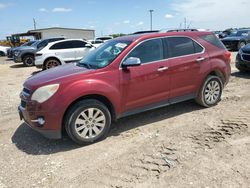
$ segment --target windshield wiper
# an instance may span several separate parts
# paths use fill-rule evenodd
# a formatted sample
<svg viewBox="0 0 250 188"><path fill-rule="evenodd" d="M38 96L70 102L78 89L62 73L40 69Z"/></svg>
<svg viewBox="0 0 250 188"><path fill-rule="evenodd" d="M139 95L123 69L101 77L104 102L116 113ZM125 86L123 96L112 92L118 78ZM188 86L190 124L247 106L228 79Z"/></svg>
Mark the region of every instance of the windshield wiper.
<svg viewBox="0 0 250 188"><path fill-rule="evenodd" d="M91 65L87 63L84 62L84 63L79 62L78 65L78 66L82 66L88 68L86 69L91 69Z"/></svg>

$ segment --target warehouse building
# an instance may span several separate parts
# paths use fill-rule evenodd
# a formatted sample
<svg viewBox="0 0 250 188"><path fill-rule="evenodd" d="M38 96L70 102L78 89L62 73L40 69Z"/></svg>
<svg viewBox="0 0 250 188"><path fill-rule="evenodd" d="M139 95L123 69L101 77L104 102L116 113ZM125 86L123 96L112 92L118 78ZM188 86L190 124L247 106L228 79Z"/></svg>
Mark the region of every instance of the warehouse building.
<svg viewBox="0 0 250 188"><path fill-rule="evenodd" d="M46 28L40 29L30 30L26 33L21 33L13 34L12 37L17 37L15 36L22 37L34 37L34 39L43 39L55 37L60 37L62 36L66 38L77 39L82 39L91 40L95 38L95 30L87 29L82 29L68 28L56 27L52 27L50 28Z"/></svg>

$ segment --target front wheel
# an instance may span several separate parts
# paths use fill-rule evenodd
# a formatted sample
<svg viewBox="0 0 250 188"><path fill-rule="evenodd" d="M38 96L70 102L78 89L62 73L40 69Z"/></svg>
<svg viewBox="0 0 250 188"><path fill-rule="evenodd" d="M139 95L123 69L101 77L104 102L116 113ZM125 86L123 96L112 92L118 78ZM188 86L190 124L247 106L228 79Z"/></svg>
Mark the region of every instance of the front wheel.
<svg viewBox="0 0 250 188"><path fill-rule="evenodd" d="M92 99L88 99L79 102L73 105L67 113L66 115L65 122L65 128L67 133L72 140L81 145L92 143L105 138L110 128L111 122L111 116L110 112L106 106L104 104L97 100Z"/></svg>
<svg viewBox="0 0 250 188"><path fill-rule="evenodd" d="M210 107L216 105L221 99L221 97L223 86L221 78L217 76L215 76L209 75L203 84L196 99L196 102L201 105L205 107Z"/></svg>
<svg viewBox="0 0 250 188"><path fill-rule="evenodd" d="M30 67L34 65L34 56L30 55L25 55L27 56L24 56L23 60L23 64L28 67Z"/></svg>

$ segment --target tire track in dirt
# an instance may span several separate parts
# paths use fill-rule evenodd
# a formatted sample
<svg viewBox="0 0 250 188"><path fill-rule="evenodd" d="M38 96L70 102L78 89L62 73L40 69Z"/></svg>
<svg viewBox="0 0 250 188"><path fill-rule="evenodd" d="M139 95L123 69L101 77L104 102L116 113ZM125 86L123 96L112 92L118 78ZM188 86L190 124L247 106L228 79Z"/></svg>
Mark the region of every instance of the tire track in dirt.
<svg viewBox="0 0 250 188"><path fill-rule="evenodd" d="M145 181L149 179L159 179L160 175L175 167L179 162L177 153L177 149L166 147L164 144L154 148L151 144L150 152L140 153L132 153L128 156L126 156L120 159L121 163L114 165L107 165L106 168L101 169L97 170L97 174L99 175L98 180L90 179L86 180L90 183L90 186L96 186L117 187L132 187L137 184Z"/></svg>
<svg viewBox="0 0 250 188"><path fill-rule="evenodd" d="M242 135L246 133L247 132L250 125L250 118L248 117L250 113L250 111L244 111L244 112L234 118L235 117L226 118L222 119L215 128L209 128L205 131L201 133L199 133L195 135L189 136L192 140L192 142L199 146L195 148L201 148L199 149L206 148L211 149L215 147L217 143L224 142L229 138L235 135Z"/></svg>

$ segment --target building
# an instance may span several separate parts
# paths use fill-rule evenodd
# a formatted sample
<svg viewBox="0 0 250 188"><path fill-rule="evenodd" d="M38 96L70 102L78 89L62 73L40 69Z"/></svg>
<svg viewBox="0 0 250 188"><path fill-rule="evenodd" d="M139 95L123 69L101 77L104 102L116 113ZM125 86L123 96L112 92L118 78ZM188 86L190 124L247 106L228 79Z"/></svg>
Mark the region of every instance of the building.
<svg viewBox="0 0 250 188"><path fill-rule="evenodd" d="M65 38L82 39L91 40L95 38L95 30L87 29L82 29L68 28L56 27L52 27L50 28L46 28L40 29L30 30L26 33L21 33L13 34L12 37L18 36L19 37L34 37L34 39L43 39L55 37L59 37L64 36Z"/></svg>

